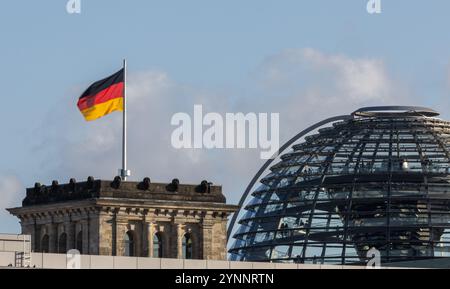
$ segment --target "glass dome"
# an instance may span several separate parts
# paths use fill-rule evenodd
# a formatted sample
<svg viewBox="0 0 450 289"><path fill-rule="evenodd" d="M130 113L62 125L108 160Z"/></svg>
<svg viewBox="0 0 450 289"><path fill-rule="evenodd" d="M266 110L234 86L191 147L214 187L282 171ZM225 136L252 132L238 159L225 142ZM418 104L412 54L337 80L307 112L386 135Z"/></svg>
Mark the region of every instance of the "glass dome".
<svg viewBox="0 0 450 289"><path fill-rule="evenodd" d="M450 256L450 177L449 173L450 123L437 118L439 114L429 109L406 109L402 107L362 108L353 113L349 119L337 122L306 137L302 143L293 145L291 151L282 155L276 164L270 168L270 173L260 180L260 186L252 192L250 199L243 208L244 213L239 215L239 226L233 235L234 241L229 252L232 260L287 262L329 264L358 264L367 262L367 251L372 248L380 250L383 263Z"/></svg>

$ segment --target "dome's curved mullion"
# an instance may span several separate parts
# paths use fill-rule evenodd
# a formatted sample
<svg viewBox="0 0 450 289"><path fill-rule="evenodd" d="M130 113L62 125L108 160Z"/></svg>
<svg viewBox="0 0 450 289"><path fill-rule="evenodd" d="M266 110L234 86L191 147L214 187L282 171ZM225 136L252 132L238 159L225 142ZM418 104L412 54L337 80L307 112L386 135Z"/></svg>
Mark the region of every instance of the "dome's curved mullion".
<svg viewBox="0 0 450 289"><path fill-rule="evenodd" d="M324 180L326 176L325 173L328 169L334 157L339 150L345 143L345 142L355 134L354 132L351 132L343 138L342 142L341 142L335 146L335 149L333 154L334 155L329 157L326 167L323 171L323 172L320 184L317 188L316 190L313 204L308 221L309 226L305 226L306 228L305 238L303 247L302 251L301 260L304 260L306 256L306 251L308 244L310 232L311 232L312 220L315 210L317 202L321 189Z"/></svg>
<svg viewBox="0 0 450 289"><path fill-rule="evenodd" d="M352 188L349 193L349 195L346 206L347 206L347 213L344 217L343 236L343 241L341 255L342 259L341 263L345 265L346 251L347 247L348 229L349 216L350 216L352 209L352 198L355 187L356 178L355 177L359 169L359 163L362 155L367 144L366 142L368 137L370 137L370 133L368 130L362 139L361 137L359 144L355 148L351 157L351 159L355 153L356 155L357 149L359 149L359 153L356 165L353 174L354 175L353 180Z"/></svg>

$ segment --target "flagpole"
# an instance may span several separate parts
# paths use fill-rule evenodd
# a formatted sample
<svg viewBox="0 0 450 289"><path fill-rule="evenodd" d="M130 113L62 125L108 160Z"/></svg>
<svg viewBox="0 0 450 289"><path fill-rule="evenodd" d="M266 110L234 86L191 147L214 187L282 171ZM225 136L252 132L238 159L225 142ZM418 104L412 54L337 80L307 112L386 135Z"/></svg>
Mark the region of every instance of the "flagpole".
<svg viewBox="0 0 450 289"><path fill-rule="evenodd" d="M127 62L125 58L123 61L124 78L123 93L123 128L122 149L122 165L121 176L122 180L126 181L128 176L130 175L129 171L127 169Z"/></svg>

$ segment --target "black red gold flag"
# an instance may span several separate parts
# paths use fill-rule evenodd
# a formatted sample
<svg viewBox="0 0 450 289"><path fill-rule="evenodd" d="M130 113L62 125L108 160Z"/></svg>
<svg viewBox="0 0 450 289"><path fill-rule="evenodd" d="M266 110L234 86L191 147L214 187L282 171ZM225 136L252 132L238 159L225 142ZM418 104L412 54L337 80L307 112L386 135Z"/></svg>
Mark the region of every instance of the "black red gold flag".
<svg viewBox="0 0 450 289"><path fill-rule="evenodd" d="M123 111L124 105L123 101L124 97L124 69L121 70L112 75L93 84L82 94L78 101L78 107L81 112L87 121L91 121L104 116L114 111Z"/></svg>

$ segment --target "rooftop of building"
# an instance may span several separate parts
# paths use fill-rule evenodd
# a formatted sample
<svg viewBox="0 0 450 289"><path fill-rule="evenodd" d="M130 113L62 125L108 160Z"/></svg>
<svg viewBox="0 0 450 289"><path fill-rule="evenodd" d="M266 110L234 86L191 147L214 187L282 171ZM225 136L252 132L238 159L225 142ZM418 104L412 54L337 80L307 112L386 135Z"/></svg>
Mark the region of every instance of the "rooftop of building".
<svg viewBox="0 0 450 289"><path fill-rule="evenodd" d="M118 176L113 180L97 180L90 176L86 181L78 182L74 179L70 179L69 183L59 185L58 181L54 181L48 186L36 182L34 187L26 189L26 196L22 203L23 208L38 205L45 205L73 201L96 199L106 199L152 201L154 200L163 201L180 201L191 202L226 203L226 199L222 192L222 187L203 180L200 184L180 184L179 180L175 179L168 183L155 183L151 182L150 178L144 178L141 182L123 181Z"/></svg>

